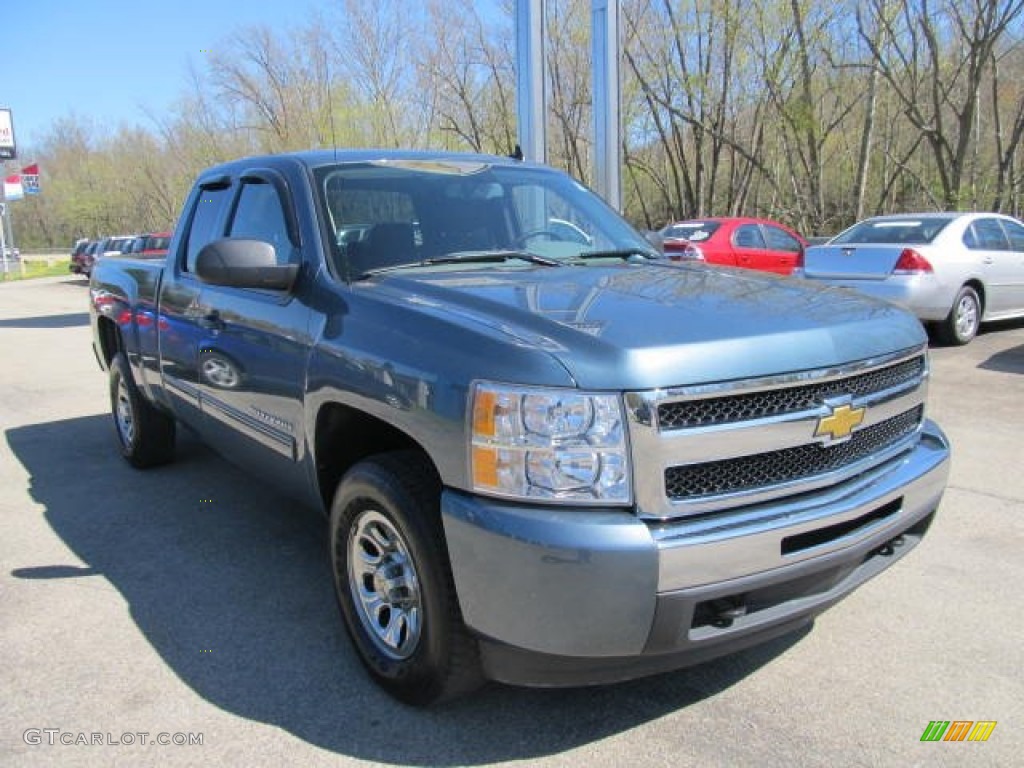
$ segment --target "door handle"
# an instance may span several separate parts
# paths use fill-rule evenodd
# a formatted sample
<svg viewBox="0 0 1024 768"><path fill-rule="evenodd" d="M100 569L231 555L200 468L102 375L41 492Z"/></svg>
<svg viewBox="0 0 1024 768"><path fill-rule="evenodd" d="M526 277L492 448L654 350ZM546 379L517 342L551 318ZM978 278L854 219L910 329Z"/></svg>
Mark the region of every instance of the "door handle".
<svg viewBox="0 0 1024 768"><path fill-rule="evenodd" d="M983 263L986 264L992 264L994 261L993 257L988 256L990 257L987 257L983 258Z"/></svg>
<svg viewBox="0 0 1024 768"><path fill-rule="evenodd" d="M224 323L218 310L213 310L208 313L200 317L198 321L198 326L211 330L222 330L224 327Z"/></svg>

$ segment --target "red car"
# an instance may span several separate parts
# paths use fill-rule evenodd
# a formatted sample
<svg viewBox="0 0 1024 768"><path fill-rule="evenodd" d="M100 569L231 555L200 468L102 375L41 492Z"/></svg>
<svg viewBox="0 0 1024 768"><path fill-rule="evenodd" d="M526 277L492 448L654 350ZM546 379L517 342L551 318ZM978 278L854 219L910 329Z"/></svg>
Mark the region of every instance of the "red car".
<svg viewBox="0 0 1024 768"><path fill-rule="evenodd" d="M660 233L663 237L665 253L671 260L698 260L713 264L761 270L787 275L803 264L804 249L810 245L803 237L780 223L764 219L738 218L709 218L676 222L665 227Z"/></svg>

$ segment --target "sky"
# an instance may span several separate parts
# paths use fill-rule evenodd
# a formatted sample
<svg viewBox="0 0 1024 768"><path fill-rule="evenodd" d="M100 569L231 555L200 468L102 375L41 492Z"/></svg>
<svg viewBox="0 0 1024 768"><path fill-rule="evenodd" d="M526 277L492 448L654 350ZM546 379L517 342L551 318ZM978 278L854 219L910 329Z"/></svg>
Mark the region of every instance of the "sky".
<svg viewBox="0 0 1024 768"><path fill-rule="evenodd" d="M189 63L201 71L202 56L238 30L263 23L275 29L303 26L317 10L330 17L338 0L211 0L0 0L0 107L11 108L19 162L32 163L31 153L59 118L89 119L97 126L115 129L121 124L153 126L148 114L161 115L189 90Z"/></svg>

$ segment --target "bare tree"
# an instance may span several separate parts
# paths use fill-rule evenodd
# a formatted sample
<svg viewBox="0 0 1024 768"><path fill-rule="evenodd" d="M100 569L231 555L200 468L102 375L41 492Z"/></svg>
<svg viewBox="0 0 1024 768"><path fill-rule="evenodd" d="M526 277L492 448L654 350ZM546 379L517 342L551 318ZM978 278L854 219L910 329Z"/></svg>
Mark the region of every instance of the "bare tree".
<svg viewBox="0 0 1024 768"><path fill-rule="evenodd" d="M1020 80L1018 76L1015 83L1017 91L1010 128L1008 134L1004 128L1002 105L1008 95L1003 92L1008 87L1001 74L1000 57L993 52L991 60L991 99L993 115L993 135L997 165L996 186L991 208L996 211L1008 209L1015 214L1019 214L1019 203L1016 198L1016 190L1019 185L1016 169L1017 154L1024 134L1024 90L1019 87ZM1023 58L1018 54L1016 64L1020 67Z"/></svg>
<svg viewBox="0 0 1024 768"><path fill-rule="evenodd" d="M364 143L391 146L417 146L428 131L422 114L412 108L415 102L415 53L409 41L416 39L416 30L425 25L422 7L399 0L377 0L373 4L358 0L344 0L342 6L344 14L338 36L334 42L337 60L352 90L354 100L359 108L346 115L351 122L346 128L353 134L362 131Z"/></svg>
<svg viewBox="0 0 1024 768"><path fill-rule="evenodd" d="M432 35L421 44L417 63L419 90L431 98L431 123L443 136L455 137L457 146L477 151L510 152L514 144L513 77L511 49L501 43L508 37L494 30L481 18L474 0L430 0L427 9ZM456 28L450 23L454 14L461 22Z"/></svg>
<svg viewBox="0 0 1024 768"><path fill-rule="evenodd" d="M1000 39L1024 9L1024 0L942 0L934 6L927 0L906 3L895 13L887 0L867 0L867 14L884 33L881 39L864 37L881 76L900 101L907 119L922 135L933 156L933 169L941 186L943 207L955 209L962 205L964 176L971 153L975 122L985 70Z"/></svg>

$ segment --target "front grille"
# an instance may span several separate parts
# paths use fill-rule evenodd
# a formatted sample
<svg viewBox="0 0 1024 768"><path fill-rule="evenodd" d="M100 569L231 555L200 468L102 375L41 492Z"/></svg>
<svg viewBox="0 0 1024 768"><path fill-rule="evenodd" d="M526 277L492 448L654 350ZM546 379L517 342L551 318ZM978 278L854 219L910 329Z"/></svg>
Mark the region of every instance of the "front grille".
<svg viewBox="0 0 1024 768"><path fill-rule="evenodd" d="M827 447L816 443L750 456L691 465L670 467L665 470L665 487L667 496L674 501L684 501L770 487L789 482L803 480L834 471L855 463L889 447L915 431L923 420L923 406L918 406L899 415L854 433L848 441Z"/></svg>
<svg viewBox="0 0 1024 768"><path fill-rule="evenodd" d="M777 416L809 410L819 407L829 398L847 395L857 398L872 394L920 380L924 374L925 360L923 355L887 367L837 380L753 393L665 403L658 406L658 425L663 432L738 422Z"/></svg>

